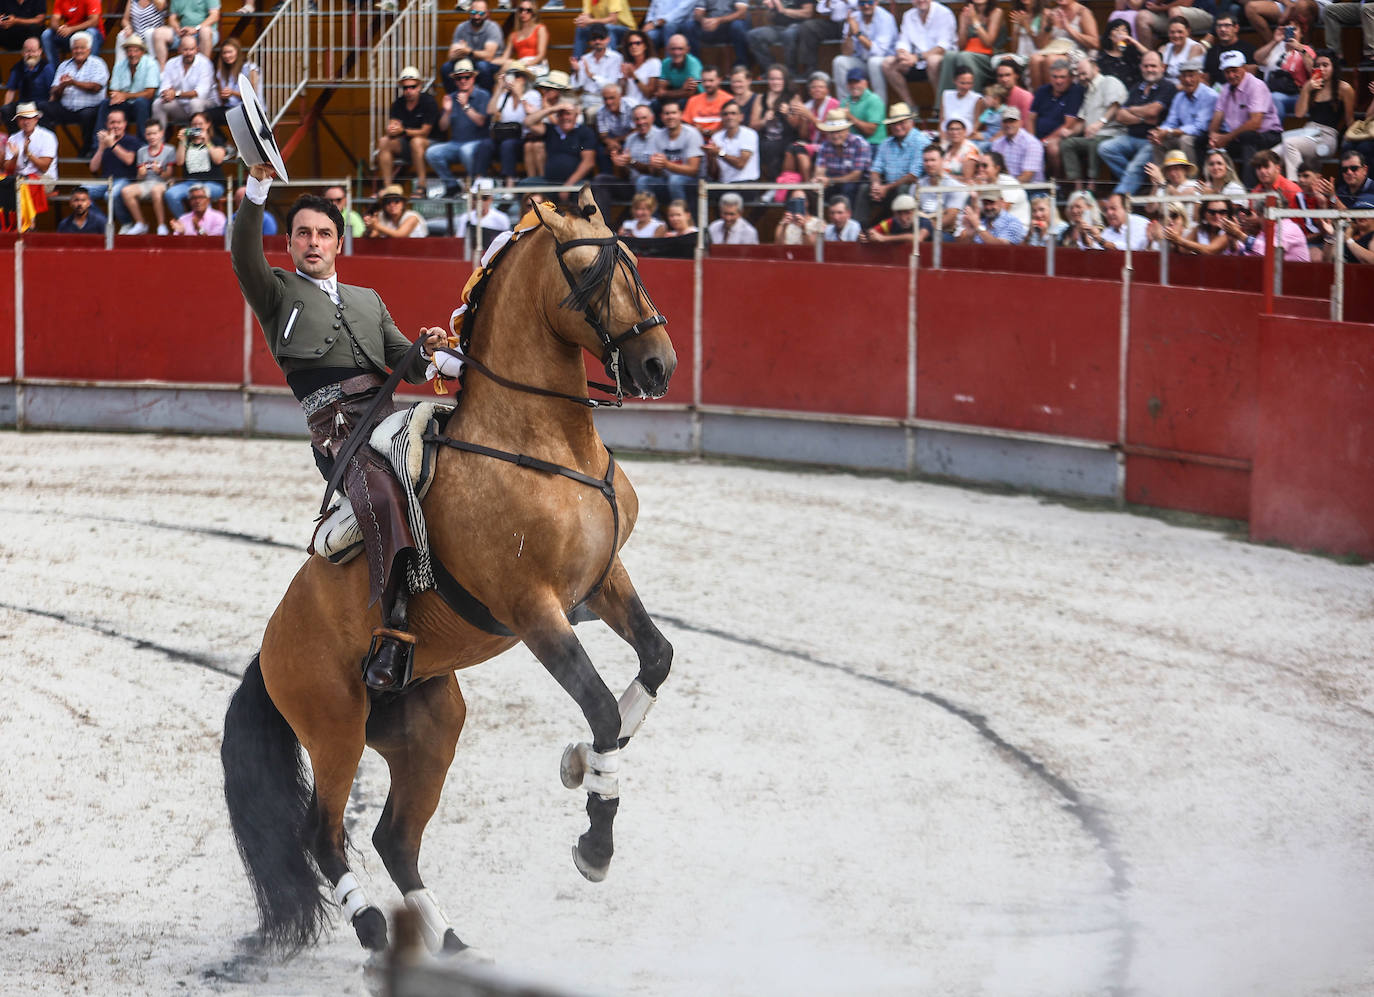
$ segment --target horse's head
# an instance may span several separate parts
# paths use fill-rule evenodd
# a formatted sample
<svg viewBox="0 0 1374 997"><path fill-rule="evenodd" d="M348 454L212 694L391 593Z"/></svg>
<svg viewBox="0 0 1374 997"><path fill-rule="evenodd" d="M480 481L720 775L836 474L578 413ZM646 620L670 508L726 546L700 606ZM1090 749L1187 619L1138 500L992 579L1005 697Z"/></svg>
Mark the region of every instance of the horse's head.
<svg viewBox="0 0 1374 997"><path fill-rule="evenodd" d="M536 208L537 216L553 238L555 255L562 273L564 287L554 294L557 306L548 310L556 332L570 342L576 343L601 358L609 376L615 377L614 364L619 361L619 381L629 394L657 397L665 393L678 360L666 330L666 319L658 313L640 279L636 259L606 226L588 187L584 186L575 206L550 211L547 205Z"/></svg>

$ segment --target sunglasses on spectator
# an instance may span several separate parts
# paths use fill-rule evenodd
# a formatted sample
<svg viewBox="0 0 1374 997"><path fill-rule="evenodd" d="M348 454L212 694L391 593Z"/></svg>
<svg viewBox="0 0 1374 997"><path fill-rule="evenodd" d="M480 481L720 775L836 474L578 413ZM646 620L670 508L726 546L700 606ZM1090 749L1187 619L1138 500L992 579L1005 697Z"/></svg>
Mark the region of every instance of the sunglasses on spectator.
<svg viewBox="0 0 1374 997"><path fill-rule="evenodd" d="M487 16L486 12L480 11L470 11L470 19L481 19Z"/></svg>
<svg viewBox="0 0 1374 997"><path fill-rule="evenodd" d="M1204 214L1209 215L1225 215L1229 212L1224 208L1212 209L1214 208L1208 208L1204 210Z"/></svg>
<svg viewBox="0 0 1374 997"><path fill-rule="evenodd" d="M1354 164L1352 165L1341 165L1340 170L1343 172L1358 172L1361 168L1360 164Z"/></svg>
<svg viewBox="0 0 1374 997"><path fill-rule="evenodd" d="M517 9L521 13L533 13L535 8L531 7L521 7Z"/></svg>
<svg viewBox="0 0 1374 997"><path fill-rule="evenodd" d="M475 74L468 72L464 72L460 73L454 73L453 77L459 80L470 79L474 78Z"/></svg>
<svg viewBox="0 0 1374 997"><path fill-rule="evenodd" d="M640 46L645 45L643 41L639 39L630 39L627 44L631 46Z"/></svg>
<svg viewBox="0 0 1374 997"><path fill-rule="evenodd" d="M404 84L402 87L403 91L419 90L418 84Z"/></svg>

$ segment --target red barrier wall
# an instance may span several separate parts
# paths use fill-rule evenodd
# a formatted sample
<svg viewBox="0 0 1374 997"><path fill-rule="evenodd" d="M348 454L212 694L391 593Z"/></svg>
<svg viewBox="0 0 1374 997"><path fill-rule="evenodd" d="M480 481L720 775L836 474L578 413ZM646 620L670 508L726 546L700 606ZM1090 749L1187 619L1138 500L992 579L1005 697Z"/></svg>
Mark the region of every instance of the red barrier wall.
<svg viewBox="0 0 1374 997"><path fill-rule="evenodd" d="M0 252L0 378L10 378L15 376L15 312L14 257L12 251Z"/></svg>
<svg viewBox="0 0 1374 997"><path fill-rule="evenodd" d="M705 262L703 314L704 341L702 401L709 404L903 418L906 411L907 273L890 268L836 264L757 262L710 260Z"/></svg>
<svg viewBox="0 0 1374 997"><path fill-rule="evenodd" d="M1257 427L1258 444L1252 480L1250 533L1253 539L1374 559L1374 387L1374 327L1266 316L1259 321L1258 389L1261 400Z"/></svg>
<svg viewBox="0 0 1374 997"><path fill-rule="evenodd" d="M35 248L25 244L25 376L44 378L181 381L236 384L242 381L242 298L225 253L119 249L94 254L80 249Z"/></svg>
<svg viewBox="0 0 1374 997"><path fill-rule="evenodd" d="M1255 452L1257 316L1263 301L1259 295L1178 287L1139 285L1133 287L1127 393L1127 444L1248 463ZM1127 501L1236 518L1248 516L1248 467L1221 467L1190 461L1128 454L1126 488Z"/></svg>
<svg viewBox="0 0 1374 997"><path fill-rule="evenodd" d="M1120 288L1113 284L1093 281L1057 280L1054 295L1045 295L1046 278L952 270L922 270L918 278L917 417L1101 440L1117 439L1119 312Z"/></svg>

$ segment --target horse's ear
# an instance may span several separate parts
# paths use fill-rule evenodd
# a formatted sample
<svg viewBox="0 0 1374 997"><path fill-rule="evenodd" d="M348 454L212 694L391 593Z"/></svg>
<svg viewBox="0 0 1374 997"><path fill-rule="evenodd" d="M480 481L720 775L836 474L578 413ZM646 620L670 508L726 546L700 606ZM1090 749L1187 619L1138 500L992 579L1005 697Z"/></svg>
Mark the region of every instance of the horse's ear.
<svg viewBox="0 0 1374 997"><path fill-rule="evenodd" d="M579 212L583 218L590 221L598 211L598 207L589 184L584 184L579 193L578 200L578 206Z"/></svg>

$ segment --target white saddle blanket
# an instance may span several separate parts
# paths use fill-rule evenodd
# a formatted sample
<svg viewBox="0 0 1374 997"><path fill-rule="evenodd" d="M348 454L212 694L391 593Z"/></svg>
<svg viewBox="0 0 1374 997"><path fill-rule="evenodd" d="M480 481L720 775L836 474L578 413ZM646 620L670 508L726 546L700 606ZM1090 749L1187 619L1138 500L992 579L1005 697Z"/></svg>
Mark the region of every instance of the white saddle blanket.
<svg viewBox="0 0 1374 997"><path fill-rule="evenodd" d="M410 499L409 516L417 545L423 545L418 559L418 576L414 570L410 579L412 591L421 591L433 585L429 574L428 545L420 503L432 482L435 448L425 446L422 438L424 433L437 427L437 420L451 410L451 406L422 402L396 412L382 421L372 433L368 445L388 460ZM341 494L338 503L327 512L317 524L312 543L315 552L337 564L346 563L363 549L363 536L348 498Z"/></svg>

